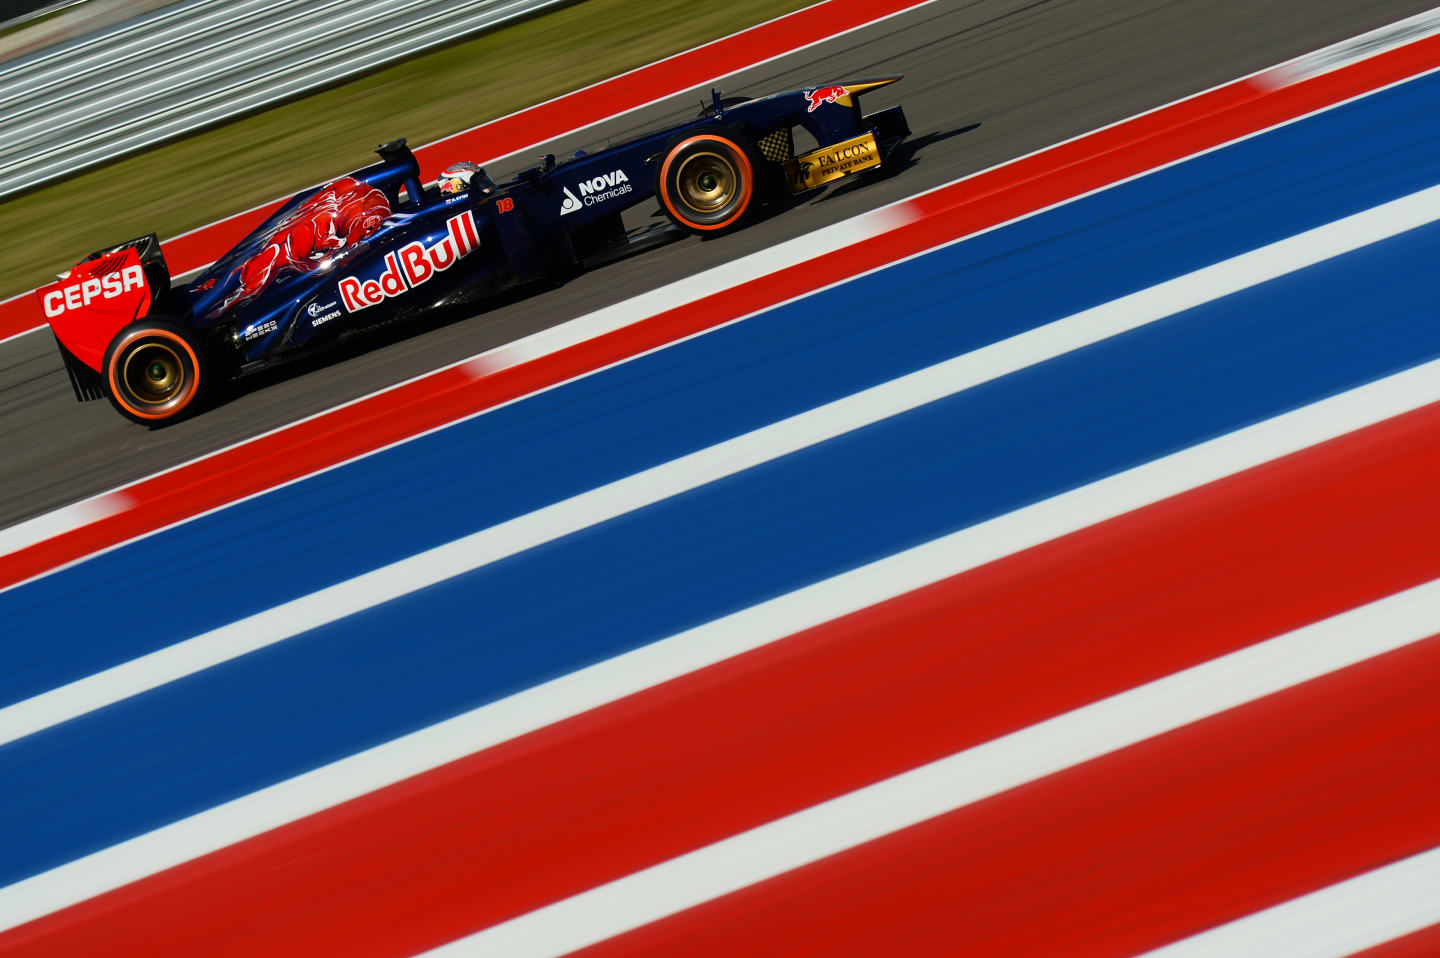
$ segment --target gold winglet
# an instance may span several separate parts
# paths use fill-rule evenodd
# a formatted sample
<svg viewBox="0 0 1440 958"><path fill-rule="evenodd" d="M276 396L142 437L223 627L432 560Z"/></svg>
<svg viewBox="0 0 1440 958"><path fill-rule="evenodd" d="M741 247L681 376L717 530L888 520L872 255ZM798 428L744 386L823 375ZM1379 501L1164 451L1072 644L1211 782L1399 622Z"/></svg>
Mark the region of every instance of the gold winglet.
<svg viewBox="0 0 1440 958"><path fill-rule="evenodd" d="M886 86L903 79L903 75L896 75L886 77L866 79L844 83L848 94L853 96Z"/></svg>
<svg viewBox="0 0 1440 958"><path fill-rule="evenodd" d="M825 85L816 88L817 92L828 94L827 101L832 102L844 107L852 107L855 103L854 97L874 89L888 85L902 79L902 74L893 76L862 79L841 84ZM839 91L843 91L843 95L837 95Z"/></svg>

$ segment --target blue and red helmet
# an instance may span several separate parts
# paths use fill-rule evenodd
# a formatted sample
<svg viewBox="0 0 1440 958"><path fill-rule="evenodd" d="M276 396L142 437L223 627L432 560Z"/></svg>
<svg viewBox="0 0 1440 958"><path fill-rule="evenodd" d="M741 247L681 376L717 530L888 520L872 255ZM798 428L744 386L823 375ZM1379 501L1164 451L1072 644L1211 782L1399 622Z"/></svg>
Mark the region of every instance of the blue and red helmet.
<svg viewBox="0 0 1440 958"><path fill-rule="evenodd" d="M441 173L437 180L441 193L445 195L454 195L469 191L474 186L488 193L495 186L480 165L469 161L461 161L452 164Z"/></svg>

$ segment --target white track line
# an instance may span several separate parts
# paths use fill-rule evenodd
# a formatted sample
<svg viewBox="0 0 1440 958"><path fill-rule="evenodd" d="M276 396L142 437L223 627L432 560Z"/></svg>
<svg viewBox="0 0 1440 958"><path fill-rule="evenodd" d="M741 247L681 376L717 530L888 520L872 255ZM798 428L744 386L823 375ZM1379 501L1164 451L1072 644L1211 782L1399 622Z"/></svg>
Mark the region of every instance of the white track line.
<svg viewBox="0 0 1440 958"><path fill-rule="evenodd" d="M1432 9L1350 39L1344 40L1310 54L1299 57L1262 74L1258 78L1262 87L1273 88L1291 85L1344 67L1435 35L1440 32L1440 10Z"/></svg>
<svg viewBox="0 0 1440 958"><path fill-rule="evenodd" d="M1440 363L1438 359L933 541L580 670L78 859L0 890L0 931L23 923L613 701L1009 555L1440 400Z"/></svg>
<svg viewBox="0 0 1440 958"><path fill-rule="evenodd" d="M458 364L476 378L551 354L651 318L766 277L775 276L797 266L874 239L919 219L898 204L873 210L739 258L566 322L552 326L496 347ZM789 300L777 301L754 313L663 344L663 349L734 323L879 271L953 243L948 240L918 254L902 257L876 268L858 272L834 284L808 291ZM652 349L626 357L625 362L657 350Z"/></svg>
<svg viewBox="0 0 1440 958"><path fill-rule="evenodd" d="M1352 955L1440 923L1440 848L1435 848L1209 930L1146 954L1143 958L1337 958Z"/></svg>
<svg viewBox="0 0 1440 958"><path fill-rule="evenodd" d="M133 506L134 498L121 489L104 495L80 501L22 522L0 531L0 556L26 548L78 528L126 511Z"/></svg>
<svg viewBox="0 0 1440 958"><path fill-rule="evenodd" d="M427 953L435 956L504 955L508 958L548 958L568 953L1035 780L1440 633L1440 581L1435 581L1138 687L780 819L537 910ZM1265 954L1300 954L1285 947Z"/></svg>
<svg viewBox="0 0 1440 958"><path fill-rule="evenodd" d="M1440 219L1440 185L1321 226L1009 338L585 492L0 709L0 745L60 723L619 516L1072 351L1377 242Z"/></svg>

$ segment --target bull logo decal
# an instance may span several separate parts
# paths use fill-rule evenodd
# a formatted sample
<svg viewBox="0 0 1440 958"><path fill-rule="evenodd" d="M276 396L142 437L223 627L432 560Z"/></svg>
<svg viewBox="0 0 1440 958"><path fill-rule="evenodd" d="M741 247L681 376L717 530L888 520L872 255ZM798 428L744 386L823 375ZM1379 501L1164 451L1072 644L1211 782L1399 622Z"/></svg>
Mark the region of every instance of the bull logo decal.
<svg viewBox="0 0 1440 958"><path fill-rule="evenodd" d="M322 189L304 202L273 227L262 248L239 267L239 285L215 312L255 299L286 271L305 273L316 269L327 256L350 246L374 233L391 213L388 201L381 191L352 177L345 177Z"/></svg>
<svg viewBox="0 0 1440 958"><path fill-rule="evenodd" d="M824 104L836 102L849 95L847 88L843 86L831 86L810 91L806 91L805 95L809 102L807 112L812 113Z"/></svg>

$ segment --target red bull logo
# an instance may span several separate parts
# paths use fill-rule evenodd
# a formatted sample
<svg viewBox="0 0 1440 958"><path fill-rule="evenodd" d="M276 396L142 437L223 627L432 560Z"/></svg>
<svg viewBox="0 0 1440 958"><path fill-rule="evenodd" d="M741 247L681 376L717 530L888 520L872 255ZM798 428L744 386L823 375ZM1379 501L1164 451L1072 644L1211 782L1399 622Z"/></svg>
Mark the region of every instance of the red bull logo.
<svg viewBox="0 0 1440 958"><path fill-rule="evenodd" d="M363 281L354 277L347 277L339 281L338 287L345 309L353 313L403 294L428 281L437 273L447 270L462 258L475 251L480 245L478 230L471 210L447 220L447 236L428 248L419 242L411 242L398 251L387 254L384 259L385 269L378 278Z"/></svg>
<svg viewBox="0 0 1440 958"><path fill-rule="evenodd" d="M805 92L805 94L809 101L807 112L813 112L821 106L827 103L833 103L849 95L846 86L832 86Z"/></svg>

